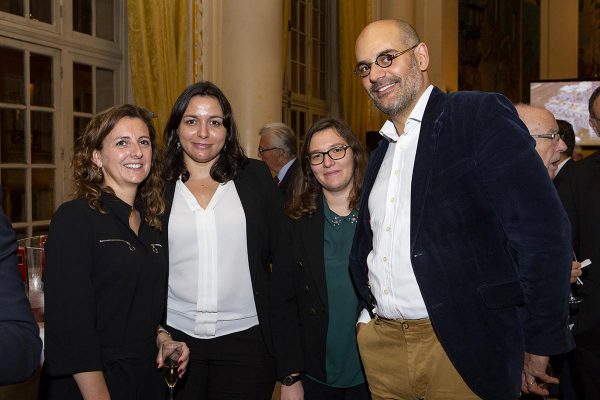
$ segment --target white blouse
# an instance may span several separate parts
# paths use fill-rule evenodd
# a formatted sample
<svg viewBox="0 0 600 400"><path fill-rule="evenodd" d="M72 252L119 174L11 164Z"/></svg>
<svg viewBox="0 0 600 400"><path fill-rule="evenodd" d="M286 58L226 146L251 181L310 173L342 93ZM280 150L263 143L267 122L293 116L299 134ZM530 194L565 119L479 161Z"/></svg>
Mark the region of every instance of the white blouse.
<svg viewBox="0 0 600 400"><path fill-rule="evenodd" d="M169 245L169 279L167 309L167 323L191 336L202 339L213 338L244 330L259 324L255 305L249 268L246 231L246 217L233 180L220 185L204 210L183 182L177 180L168 227Z"/></svg>

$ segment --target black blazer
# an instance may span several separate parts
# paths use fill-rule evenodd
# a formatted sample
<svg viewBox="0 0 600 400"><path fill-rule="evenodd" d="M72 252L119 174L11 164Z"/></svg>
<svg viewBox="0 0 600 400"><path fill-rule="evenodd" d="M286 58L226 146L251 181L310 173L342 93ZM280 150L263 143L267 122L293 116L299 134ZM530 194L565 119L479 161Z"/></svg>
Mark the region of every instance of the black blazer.
<svg viewBox="0 0 600 400"><path fill-rule="evenodd" d="M290 166L290 167L279 184L279 189L283 197L283 201L287 203L289 199L292 195L292 191L294 179L300 164L297 158Z"/></svg>
<svg viewBox="0 0 600 400"><path fill-rule="evenodd" d="M553 183L556 189L558 190L561 184L562 184L568 179L569 175L569 171L575 164L575 160L574 162L572 158L569 158L568 160L563 166L553 179Z"/></svg>
<svg viewBox="0 0 600 400"><path fill-rule="evenodd" d="M273 337L277 366L278 377L288 376L290 373L303 371L322 381L326 381L326 369L325 362L328 321L328 299L326 283L324 259L324 216L322 198L317 199L318 208L314 215L295 220L285 216L282 231L282 237L273 268L272 295L272 306L273 326Z"/></svg>
<svg viewBox="0 0 600 400"><path fill-rule="evenodd" d="M568 221L545 168L534 148L535 144L510 102L503 96L489 93L461 92L446 94L434 87L424 112L414 166L411 189L410 251L413 269L431 321L438 338L453 364L471 389L481 398L502 400L519 398L524 351L540 355L550 355L566 352L573 347L572 339L566 325L571 257ZM373 247L368 203L370 193L389 144L385 139L371 157L365 178L356 233L350 258L351 271L360 296L370 310L374 305L369 293L367 257Z"/></svg>
<svg viewBox="0 0 600 400"><path fill-rule="evenodd" d="M30 377L39 365L42 346L38 327L33 317L29 302L26 297L24 285L19 275L17 267L17 245L14 231L9 220L3 211L0 202L0 353L2 357L2 362L0 366L0 386L25 380ZM0 188L0 200L2 197L2 192Z"/></svg>
<svg viewBox="0 0 600 400"><path fill-rule="evenodd" d="M276 247L283 214L281 197L265 164L259 160L248 159L248 162L233 180L245 213L246 223L247 246L251 278L260 328L268 350L273 354L270 317L269 313L270 305L269 295L271 275L270 271L273 254ZM168 221L172 205L176 181L167 182L165 191L166 211L163 217L161 237L168 258Z"/></svg>
<svg viewBox="0 0 600 400"><path fill-rule="evenodd" d="M573 247L579 261L589 258L593 264L584 270L584 285L578 288L578 293L582 298L582 303L578 305L579 311L574 317L575 326L574 333L577 345L600 352L600 342L598 338L600 334L600 296L600 152L597 152L579 161L568 171L565 184L561 184L558 190L572 225Z"/></svg>

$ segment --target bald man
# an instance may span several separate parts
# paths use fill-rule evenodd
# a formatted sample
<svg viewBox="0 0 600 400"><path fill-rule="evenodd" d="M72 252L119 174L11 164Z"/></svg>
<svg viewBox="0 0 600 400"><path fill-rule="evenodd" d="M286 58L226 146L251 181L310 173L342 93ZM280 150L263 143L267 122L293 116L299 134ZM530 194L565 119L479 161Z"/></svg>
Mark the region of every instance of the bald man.
<svg viewBox="0 0 600 400"><path fill-rule="evenodd" d="M546 168L551 179L554 179L561 153L565 152L567 148L566 144L561 138L558 125L552 113L546 109L523 104L516 104L516 109L520 118L528 129L531 135L535 140L536 144L535 148L541 158Z"/></svg>
<svg viewBox="0 0 600 400"><path fill-rule="evenodd" d="M399 20L383 20L367 25L356 40L356 75L376 106L389 117L381 130L384 139L372 155L365 178L359 216L350 261L354 281L365 308L359 319L357 340L373 399L517 399L520 392L548 394L538 383L558 381L545 373L549 355L570 351L574 343L566 326L571 250L568 222L547 172L535 151L535 142L506 97L490 93L459 92L446 94L430 84L428 49L411 26Z"/></svg>

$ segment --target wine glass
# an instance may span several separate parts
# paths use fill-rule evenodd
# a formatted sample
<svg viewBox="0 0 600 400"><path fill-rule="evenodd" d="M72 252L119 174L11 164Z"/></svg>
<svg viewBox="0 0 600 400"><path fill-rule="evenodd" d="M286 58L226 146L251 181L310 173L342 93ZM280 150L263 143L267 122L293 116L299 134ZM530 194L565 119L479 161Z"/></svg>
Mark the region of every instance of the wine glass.
<svg viewBox="0 0 600 400"><path fill-rule="evenodd" d="M572 286L571 286L569 294L569 304L572 305L576 305L581 303L582 301L581 297L577 296L574 295L573 291ZM573 261L577 261L577 257L574 251L573 252ZM581 281L578 277L578 282L582 282Z"/></svg>
<svg viewBox="0 0 600 400"><path fill-rule="evenodd" d="M171 341L162 344L161 348L162 350L163 366L165 381L169 389L169 400L173 400L173 393L174 387L178 380L178 375L179 359L182 354L183 344L180 342Z"/></svg>
<svg viewBox="0 0 600 400"><path fill-rule="evenodd" d="M546 382L539 380L536 379L536 383L538 387L544 389L549 390L550 384ZM552 377L554 376L553 374L553 370L550 363L548 363L546 367L546 374ZM546 400L550 397L547 395L541 395L542 399Z"/></svg>

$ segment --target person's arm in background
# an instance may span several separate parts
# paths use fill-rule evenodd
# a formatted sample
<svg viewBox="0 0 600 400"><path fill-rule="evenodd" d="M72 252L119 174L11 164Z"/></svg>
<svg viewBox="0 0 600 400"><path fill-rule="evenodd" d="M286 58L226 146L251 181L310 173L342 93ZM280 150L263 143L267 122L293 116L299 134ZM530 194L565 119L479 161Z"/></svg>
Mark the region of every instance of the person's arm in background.
<svg viewBox="0 0 600 400"><path fill-rule="evenodd" d="M42 344L39 334L39 329L34 319L29 302L26 297L25 288L19 276L17 265L17 247L16 238L10 222L0 204L0 361L0 385L10 384L23 381L30 377L39 365L42 348Z"/></svg>

